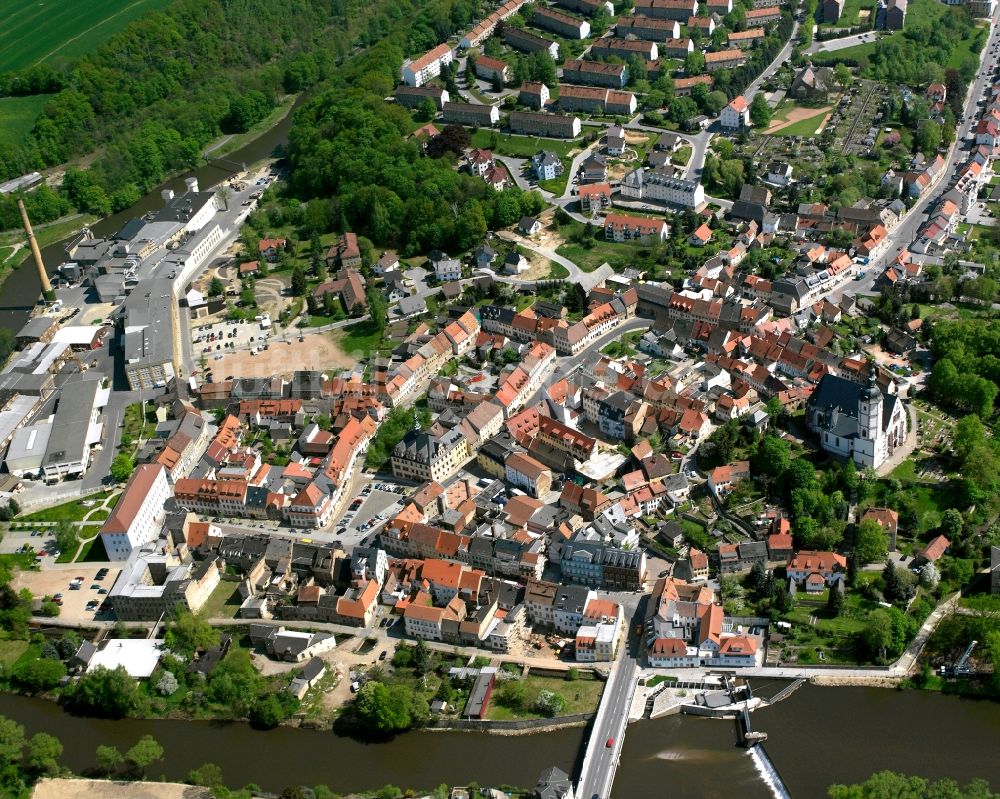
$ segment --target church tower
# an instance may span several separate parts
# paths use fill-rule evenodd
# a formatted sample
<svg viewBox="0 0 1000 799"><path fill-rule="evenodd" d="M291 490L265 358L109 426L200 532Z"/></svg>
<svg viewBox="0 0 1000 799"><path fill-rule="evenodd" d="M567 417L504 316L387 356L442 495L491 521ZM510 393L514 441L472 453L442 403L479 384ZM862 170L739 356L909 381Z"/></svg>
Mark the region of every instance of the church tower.
<svg viewBox="0 0 1000 799"><path fill-rule="evenodd" d="M877 384L875 366L873 361L869 366L869 373L867 387L859 394L859 411L858 415L859 433L861 437L873 441L877 441L881 433L882 421L883 395Z"/></svg>

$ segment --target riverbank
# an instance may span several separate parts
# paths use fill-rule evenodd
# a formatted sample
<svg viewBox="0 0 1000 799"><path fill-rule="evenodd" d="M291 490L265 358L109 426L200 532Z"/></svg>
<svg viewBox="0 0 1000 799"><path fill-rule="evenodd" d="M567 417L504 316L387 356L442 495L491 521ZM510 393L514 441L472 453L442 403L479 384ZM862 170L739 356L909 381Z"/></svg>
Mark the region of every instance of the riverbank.
<svg viewBox="0 0 1000 799"><path fill-rule="evenodd" d="M98 220L97 216L89 214L74 214L52 222L32 227L39 248L44 248L68 239ZM0 288L12 273L30 261L31 253L23 230L15 229L0 233L0 249L9 248L13 251L0 262Z"/></svg>
<svg viewBox="0 0 1000 799"><path fill-rule="evenodd" d="M202 155L204 159L223 158L229 154L246 146L269 131L285 119L290 113L302 95L298 94L286 95L281 101L267 116L244 133L228 135L221 137L204 148Z"/></svg>

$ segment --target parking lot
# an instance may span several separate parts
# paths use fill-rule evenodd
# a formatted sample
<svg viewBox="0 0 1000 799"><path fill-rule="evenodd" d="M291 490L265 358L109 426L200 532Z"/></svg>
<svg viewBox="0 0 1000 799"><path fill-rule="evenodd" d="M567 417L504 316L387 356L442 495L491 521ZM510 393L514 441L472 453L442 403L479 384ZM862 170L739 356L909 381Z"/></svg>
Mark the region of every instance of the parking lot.
<svg viewBox="0 0 1000 799"><path fill-rule="evenodd" d="M10 554L22 551L27 545L36 552L36 556L42 556L43 562L52 563L58 555L52 530L42 528L38 530L7 531L0 542L0 553Z"/></svg>
<svg viewBox="0 0 1000 799"><path fill-rule="evenodd" d="M15 590L28 589L34 597L40 597L61 595L62 604L59 618L71 622L88 622L93 621L98 611L97 607L87 610L88 602L102 603L121 572L119 568L102 566L98 564L70 564L40 571L20 571L16 573L13 586ZM78 589L71 589L69 584L77 578L83 578ZM102 568L108 571L100 580L97 577Z"/></svg>
<svg viewBox="0 0 1000 799"><path fill-rule="evenodd" d="M239 349L268 346L267 342L274 331L267 316L258 321L226 321L198 326L192 329L193 354L197 357L213 358L217 360L222 359L223 353Z"/></svg>
<svg viewBox="0 0 1000 799"><path fill-rule="evenodd" d="M335 538L345 545L354 546L380 530L380 523L392 518L402 507L405 502L405 497L410 493L409 489L375 480L364 486L360 494L349 503L343 515L335 526ZM379 484L396 491L376 488Z"/></svg>

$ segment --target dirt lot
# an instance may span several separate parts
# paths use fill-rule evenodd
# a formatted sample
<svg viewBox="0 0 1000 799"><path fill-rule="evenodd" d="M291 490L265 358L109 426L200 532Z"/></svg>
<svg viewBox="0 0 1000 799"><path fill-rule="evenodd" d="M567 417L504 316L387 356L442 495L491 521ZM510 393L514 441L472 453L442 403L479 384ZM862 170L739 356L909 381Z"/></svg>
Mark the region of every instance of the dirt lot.
<svg viewBox="0 0 1000 799"><path fill-rule="evenodd" d="M548 278L551 272L552 262L543 256L533 253L529 253L528 259L530 266L528 270L522 273L519 277L523 280L539 280Z"/></svg>
<svg viewBox="0 0 1000 799"><path fill-rule="evenodd" d="M88 622L93 621L96 612L84 610L88 600L102 601L107 597L89 586L96 584L110 591L121 570L111 567L106 577L98 582L94 578L102 564L71 564L41 571L22 571L17 573L14 580L14 590L20 590L26 588L35 596L62 594L63 602L59 619L77 622ZM80 590L70 590L69 583L76 576L85 577Z"/></svg>
<svg viewBox="0 0 1000 799"><path fill-rule="evenodd" d="M808 119L823 113L827 115L823 121L824 127L833 105L815 108L797 107L790 111L785 119L775 121L771 125L765 132L769 134L780 132L780 130L804 119Z"/></svg>
<svg viewBox="0 0 1000 799"><path fill-rule="evenodd" d="M230 374L248 378L261 378L279 375L289 377L294 370L322 370L332 368L347 368L355 365L357 361L343 352L329 333L306 333L302 342L296 336L287 342L272 339L268 350L252 355L247 351L237 351L224 355L218 360L210 359L208 363L212 368L213 374L219 380Z"/></svg>
<svg viewBox="0 0 1000 799"><path fill-rule="evenodd" d="M33 799L91 799L96 796L105 799L209 799L213 794L209 789L205 788L173 783L137 782L115 782L103 780L75 779L44 779L37 784L32 794Z"/></svg>

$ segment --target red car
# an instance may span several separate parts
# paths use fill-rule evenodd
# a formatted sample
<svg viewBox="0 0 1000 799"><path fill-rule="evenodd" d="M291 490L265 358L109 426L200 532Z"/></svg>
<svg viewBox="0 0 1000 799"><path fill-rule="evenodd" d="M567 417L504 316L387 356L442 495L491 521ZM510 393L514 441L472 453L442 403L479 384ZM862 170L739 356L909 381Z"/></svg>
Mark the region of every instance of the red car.
<svg viewBox="0 0 1000 799"><path fill-rule="evenodd" d="M611 749L614 745L614 740L613 738L609 738L606 743L606 747Z"/></svg>

